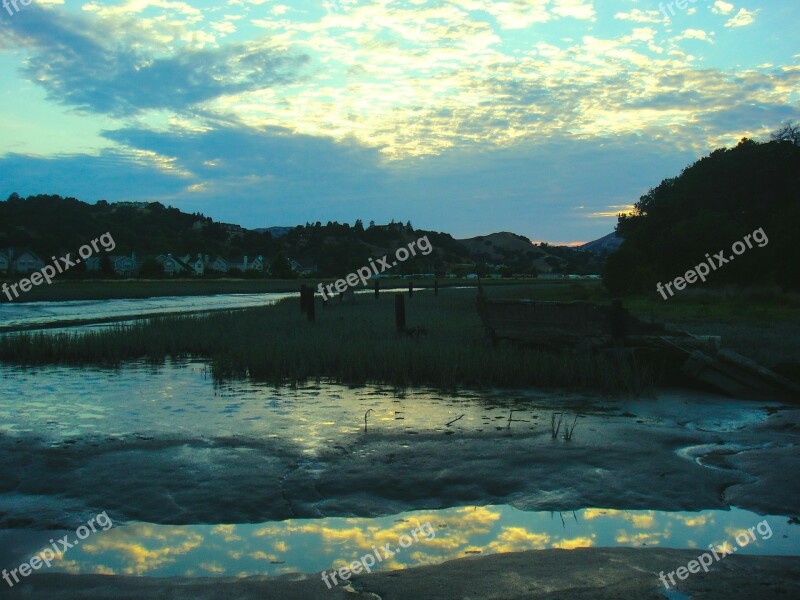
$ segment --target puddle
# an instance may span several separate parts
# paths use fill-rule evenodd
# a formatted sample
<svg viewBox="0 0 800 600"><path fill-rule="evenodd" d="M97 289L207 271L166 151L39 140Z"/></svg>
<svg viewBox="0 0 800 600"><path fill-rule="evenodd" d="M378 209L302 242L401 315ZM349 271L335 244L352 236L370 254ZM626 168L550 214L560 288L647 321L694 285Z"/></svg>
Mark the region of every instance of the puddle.
<svg viewBox="0 0 800 600"><path fill-rule="evenodd" d="M756 540L738 548L738 554L792 555L800 553L799 529L782 516L760 516L746 510L687 512L633 511L586 509L570 513L522 512L507 505L410 512L379 518L330 518L247 524L170 526L145 523L130 523L95 532L54 561L53 571L162 577L177 576L214 576L279 575L291 573L318 573L323 570L345 566L367 554L378 551L383 560L377 561L374 570L393 570L438 563L462 557L538 549L598 547L636 547L695 548L702 554L712 543L718 550L737 545L736 536L761 523L755 534ZM27 552L15 558L21 563L53 540L69 533L71 542L76 540L75 532L28 532ZM390 551L400 551L389 557L385 544ZM415 541L411 530L418 529Z"/></svg>
<svg viewBox="0 0 800 600"><path fill-rule="evenodd" d="M691 597L688 595L676 590L662 590L661 593L666 600L691 600Z"/></svg>

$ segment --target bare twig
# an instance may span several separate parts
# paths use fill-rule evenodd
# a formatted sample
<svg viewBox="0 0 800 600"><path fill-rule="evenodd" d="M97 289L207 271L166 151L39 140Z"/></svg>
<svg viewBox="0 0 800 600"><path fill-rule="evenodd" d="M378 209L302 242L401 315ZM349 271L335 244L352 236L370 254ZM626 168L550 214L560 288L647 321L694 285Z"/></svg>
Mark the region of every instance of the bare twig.
<svg viewBox="0 0 800 600"><path fill-rule="evenodd" d="M368 416L370 412L374 412L374 410L373 409L369 409L365 412L364 419L365 424L364 431L367 432L368 426Z"/></svg>
<svg viewBox="0 0 800 600"><path fill-rule="evenodd" d="M551 416L551 429L552 439L556 439L560 430L563 418L563 413L553 413ZM559 415L559 419L557 425L555 419L556 415Z"/></svg>
<svg viewBox="0 0 800 600"><path fill-rule="evenodd" d="M463 418L466 415L464 414L463 414L451 421L446 424L447 427Z"/></svg>

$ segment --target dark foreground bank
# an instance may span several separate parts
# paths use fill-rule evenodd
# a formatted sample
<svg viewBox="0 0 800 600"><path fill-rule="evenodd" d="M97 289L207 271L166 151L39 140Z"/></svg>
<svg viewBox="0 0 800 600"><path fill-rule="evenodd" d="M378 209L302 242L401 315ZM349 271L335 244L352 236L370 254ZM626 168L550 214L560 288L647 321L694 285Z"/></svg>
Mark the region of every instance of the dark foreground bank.
<svg viewBox="0 0 800 600"><path fill-rule="evenodd" d="M258 600L269 599L294 600L397 600L498 600L578 600L692 598L711 600L787 599L800 597L800 557L732 556L714 564L707 573L691 574L668 597L657 575L663 571L672 571L697 557L698 550L642 549L588 549L546 550L461 559L438 565L400 571L353 576L351 585L328 589L317 574L270 579L255 577L246 578L156 579L90 575L79 576L48 574L32 576L8 595L23 598L45 598L49 600L86 599L140 600L146 598L168 598L174 600Z"/></svg>

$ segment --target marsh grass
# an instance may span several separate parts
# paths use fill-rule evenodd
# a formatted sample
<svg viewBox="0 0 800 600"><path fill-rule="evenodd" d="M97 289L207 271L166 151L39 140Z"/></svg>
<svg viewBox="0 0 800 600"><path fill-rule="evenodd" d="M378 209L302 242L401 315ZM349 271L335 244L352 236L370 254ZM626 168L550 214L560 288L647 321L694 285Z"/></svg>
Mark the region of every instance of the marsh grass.
<svg viewBox="0 0 800 600"><path fill-rule="evenodd" d="M280 383L299 383L316 378L351 384L382 383L400 386L430 385L450 390L460 386L557 387L638 393L653 389L655 374L638 363L601 355L543 352L510 344L490 345L475 309L475 291L446 289L436 297L430 292L419 292L406 301L408 327L424 327L428 333L415 338L395 333L393 294L384 294L379 301L367 296L359 297L354 305L333 302L325 309L317 299L316 322L310 322L300 312L295 298L271 306L195 316L158 317L145 322L96 331L52 334L34 333L0 336L0 360L19 364L61 364L117 366L124 361L144 358L158 363L169 357L209 357L215 379L243 378Z"/></svg>
<svg viewBox="0 0 800 600"><path fill-rule="evenodd" d="M578 421L579 415L576 414L573 421L571 427L565 424L564 439L565 441L569 441L573 438L574 431Z"/></svg>
<svg viewBox="0 0 800 600"><path fill-rule="evenodd" d="M552 413L551 416L551 439L557 439L563 420L563 413ZM556 416L560 417L556 423Z"/></svg>

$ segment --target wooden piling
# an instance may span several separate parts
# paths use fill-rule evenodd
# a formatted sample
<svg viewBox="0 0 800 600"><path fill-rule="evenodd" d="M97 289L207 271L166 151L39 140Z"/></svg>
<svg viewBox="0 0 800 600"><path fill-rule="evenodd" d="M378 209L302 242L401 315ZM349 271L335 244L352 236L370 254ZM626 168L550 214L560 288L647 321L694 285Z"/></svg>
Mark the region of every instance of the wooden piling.
<svg viewBox="0 0 800 600"><path fill-rule="evenodd" d="M376 278L374 285L374 294L375 300L379 300L380 284L380 280Z"/></svg>
<svg viewBox="0 0 800 600"><path fill-rule="evenodd" d="M409 286L408 291L409 297L412 297L413 295L414 289L413 284L413 280L409 281Z"/></svg>
<svg viewBox="0 0 800 600"><path fill-rule="evenodd" d="M301 284L300 289L300 308L302 314L307 312L306 304L307 298L307 287L305 284Z"/></svg>
<svg viewBox="0 0 800 600"><path fill-rule="evenodd" d="M395 312L396 328L398 333L402 333L405 332L406 324L406 318L404 298L402 293L395 294Z"/></svg>
<svg viewBox="0 0 800 600"><path fill-rule="evenodd" d="M306 304L308 320L313 322L315 319L315 293L314 289L309 287L306 292L307 296Z"/></svg>
<svg viewBox="0 0 800 600"><path fill-rule="evenodd" d="M434 290L435 296L438 296L439 292L439 285L438 278L436 278L434 284Z"/></svg>
<svg viewBox="0 0 800 600"><path fill-rule="evenodd" d="M627 334L627 319L628 315L620 299L613 299L609 313L610 317L610 325L612 337L616 342L623 342Z"/></svg>

